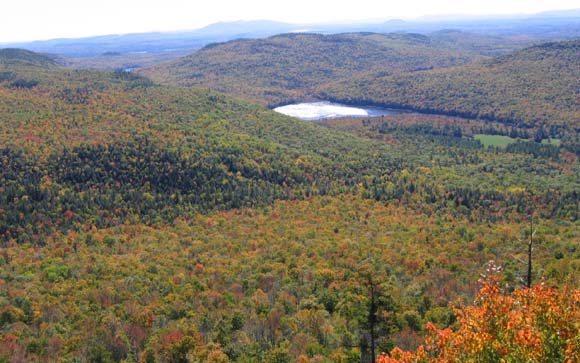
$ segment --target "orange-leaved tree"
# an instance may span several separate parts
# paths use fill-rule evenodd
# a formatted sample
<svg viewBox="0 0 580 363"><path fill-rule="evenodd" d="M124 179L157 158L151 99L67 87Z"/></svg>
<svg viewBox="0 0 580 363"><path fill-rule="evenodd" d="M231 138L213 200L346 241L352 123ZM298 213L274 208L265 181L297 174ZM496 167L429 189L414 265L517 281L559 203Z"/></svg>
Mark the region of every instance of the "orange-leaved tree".
<svg viewBox="0 0 580 363"><path fill-rule="evenodd" d="M518 289L512 293L506 293L500 288L498 276L492 276L485 279L473 306L455 309L457 324L456 328L439 329L429 322L426 327L428 334L425 343L414 352L407 352L395 347L389 354L382 353L376 363L484 363L549 362L576 363L580 362L580 290L571 288L560 290L551 288L542 283L529 288Z"/></svg>

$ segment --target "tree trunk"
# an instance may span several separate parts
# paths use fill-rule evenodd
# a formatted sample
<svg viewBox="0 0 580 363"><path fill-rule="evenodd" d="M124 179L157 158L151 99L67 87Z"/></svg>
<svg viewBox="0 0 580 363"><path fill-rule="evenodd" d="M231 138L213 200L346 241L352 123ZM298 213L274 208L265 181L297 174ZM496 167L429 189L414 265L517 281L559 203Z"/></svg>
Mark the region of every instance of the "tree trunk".
<svg viewBox="0 0 580 363"><path fill-rule="evenodd" d="M528 245L528 260L527 277L526 286L531 289L532 281L532 262L533 240L533 216L531 216L530 227L530 239Z"/></svg>

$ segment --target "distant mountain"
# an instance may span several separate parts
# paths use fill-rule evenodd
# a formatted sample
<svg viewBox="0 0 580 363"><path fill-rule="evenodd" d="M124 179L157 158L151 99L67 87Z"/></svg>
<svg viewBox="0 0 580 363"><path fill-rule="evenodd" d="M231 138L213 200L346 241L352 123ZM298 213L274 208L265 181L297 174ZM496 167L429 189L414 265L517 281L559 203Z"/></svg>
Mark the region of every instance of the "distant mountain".
<svg viewBox="0 0 580 363"><path fill-rule="evenodd" d="M405 20L395 19L384 21L362 21L349 23L291 24L266 20L223 22L212 24L200 29L169 32L155 32L115 35L107 35L73 39L58 39L0 45L21 48L43 53L51 53L66 57L84 58L97 57L106 52L114 52L139 57L143 54L163 55L162 60L167 59L167 54L174 54L174 58L181 56L183 52L198 49L210 43L227 41L239 38L261 38L283 33L302 31L330 34L353 32L412 32L425 34L445 29L452 29L494 36L514 36L532 38L538 40L545 39L566 39L580 36L580 10L547 12L528 16L513 15L488 17L475 19L462 16L450 18Z"/></svg>
<svg viewBox="0 0 580 363"><path fill-rule="evenodd" d="M295 25L270 21L238 21L234 22L225 22L213 24L203 28L195 30L168 32L155 32L98 36L74 39L58 39L11 44L12 47L23 48L38 52L58 54L67 57L96 57L108 52L125 54L130 53L166 53L198 49L209 43L229 40L237 38L264 37L291 31L300 28Z"/></svg>
<svg viewBox="0 0 580 363"><path fill-rule="evenodd" d="M52 40L10 44L11 46L28 49L37 52L42 52L58 54L67 57L89 57L98 56L106 52L129 53L137 53L141 52L150 53L155 53L168 52L181 49L196 49L202 47L206 42L195 38L188 32L162 33L155 32L151 33L126 34L122 35L108 35L74 39L54 39Z"/></svg>
<svg viewBox="0 0 580 363"><path fill-rule="evenodd" d="M348 33L335 35L307 34L285 34L263 39L238 40L210 45L186 57L139 72L162 84L206 87L247 99L270 105L311 97L313 89L325 83L340 80L346 80L358 75L374 71L384 75L391 75L395 73L465 64L481 56L473 54L468 55L460 51L447 49L427 36L419 34L401 34Z"/></svg>
<svg viewBox="0 0 580 363"><path fill-rule="evenodd" d="M567 10L559 10L542 12L534 15L533 17L548 18L546 17L561 18L575 18L580 17L580 9L569 9Z"/></svg>
<svg viewBox="0 0 580 363"><path fill-rule="evenodd" d="M261 37L294 31L300 29L300 25L265 20L245 21L224 22L215 23L199 29L195 32L198 35L220 37L218 36L229 37Z"/></svg>
<svg viewBox="0 0 580 363"><path fill-rule="evenodd" d="M338 82L322 92L325 97L341 101L404 107L408 107L425 111L502 121L528 127L542 125L547 126L580 128L580 98L578 76L580 72L580 40L561 42L550 42L531 47L503 56L469 65L387 76L372 73L343 82Z"/></svg>
<svg viewBox="0 0 580 363"><path fill-rule="evenodd" d="M485 34L491 36L514 37L524 37L537 40L561 40L580 37L580 16L545 16L539 15L521 16L499 16L483 18L462 18L433 21L416 24L416 31L423 31L430 30L435 31L443 28L460 30L473 33Z"/></svg>

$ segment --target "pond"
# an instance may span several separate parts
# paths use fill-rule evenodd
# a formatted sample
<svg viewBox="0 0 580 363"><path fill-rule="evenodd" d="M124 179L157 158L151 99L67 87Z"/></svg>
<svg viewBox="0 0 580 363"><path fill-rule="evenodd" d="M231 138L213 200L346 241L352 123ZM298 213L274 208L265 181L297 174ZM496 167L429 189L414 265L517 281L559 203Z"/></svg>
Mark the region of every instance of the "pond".
<svg viewBox="0 0 580 363"><path fill-rule="evenodd" d="M311 121L325 119L343 117L372 117L397 114L408 112L404 110L370 107L366 106L349 106L341 104L324 101L320 102L291 104L275 108L274 111L290 116L299 118L303 120L307 120Z"/></svg>

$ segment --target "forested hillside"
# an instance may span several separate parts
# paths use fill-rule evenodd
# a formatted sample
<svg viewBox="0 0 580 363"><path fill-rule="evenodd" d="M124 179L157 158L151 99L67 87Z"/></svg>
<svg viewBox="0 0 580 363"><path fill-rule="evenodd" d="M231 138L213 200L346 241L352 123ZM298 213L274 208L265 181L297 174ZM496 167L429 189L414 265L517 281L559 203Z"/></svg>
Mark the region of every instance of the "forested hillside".
<svg viewBox="0 0 580 363"><path fill-rule="evenodd" d="M356 196L311 199L298 202L278 202L267 208L228 211L176 220L173 227L153 228L132 224L50 237L46 249L29 244L8 245L0 250L1 311L0 316L0 357L9 362L42 361L85 359L89 362L141 361L146 362L356 362L369 362L371 289L375 291L377 320L375 330L379 351L390 351L395 345L407 349L416 348L425 332L424 324L430 321L443 330L457 321L449 302L469 304L488 260L493 259L505 267L503 286L517 287L526 267L517 261L525 256L527 223L475 223L461 217L425 214L407 206L386 205ZM538 220L537 277L544 276L547 284L563 286L577 279L580 233L576 223Z"/></svg>
<svg viewBox="0 0 580 363"><path fill-rule="evenodd" d="M547 131L559 136L580 127L578 123L579 115L578 75L580 71L580 43L576 40L541 44L506 54L506 50L513 50L526 43L453 31L440 31L427 36L415 34L388 34L358 33L334 35L290 34L255 40L239 40L212 45L176 61L141 71L146 76L159 83L187 86L199 86L233 95L270 106L286 103L315 99L332 100L354 104L365 104L409 108L429 113L438 113L497 121L529 128L543 126Z"/></svg>
<svg viewBox="0 0 580 363"><path fill-rule="evenodd" d="M29 66L44 67L48 68L52 67L57 66L56 62L53 58L46 56L33 52L21 49L13 48L5 48L0 50L0 65L4 67L13 66Z"/></svg>
<svg viewBox="0 0 580 363"><path fill-rule="evenodd" d="M314 88L329 82L350 79L356 75L377 72L383 75L464 64L479 57L475 52L465 52L442 45L444 40L437 41L426 36L417 34L398 34L353 33L333 35L305 34L284 34L264 39L238 40L210 45L188 56L172 62L140 71L144 75L158 83L189 86L201 86L264 104L272 105L312 97Z"/></svg>
<svg viewBox="0 0 580 363"><path fill-rule="evenodd" d="M389 147L378 143L369 143L348 135L331 131L205 91L154 86L146 79L124 72L101 73L26 66L22 67L4 67L0 93L3 192L1 198L4 216L0 230L4 239L37 239L44 229L66 229L89 222L101 226L121 223L128 220L147 221L169 221L186 212L257 205L279 198L295 198L352 188L364 175L390 169L398 156L388 153Z"/></svg>
<svg viewBox="0 0 580 363"><path fill-rule="evenodd" d="M461 31L454 28L447 28L427 34L434 46L446 49L460 51L469 54L491 57L503 55L528 47L536 43L542 42L541 39L530 37L504 36L490 35L486 33L474 33L466 31Z"/></svg>
<svg viewBox="0 0 580 363"><path fill-rule="evenodd" d="M397 145L359 138L280 115L203 90L155 86L145 79L126 72L105 73L28 67L5 67L7 76L0 89L4 193L1 200L4 211L1 232L4 239L23 241L42 239L43 232L79 228L84 225L109 226L129 221L168 222L185 213L258 205L278 200L355 191L362 187L367 195L378 200L398 199L410 193L409 203L417 193L433 203L422 208L446 210L448 201L460 198L469 208L458 213L481 214L495 219L509 209L524 210L528 204L525 193L508 193L513 186L541 197L540 208L550 215L577 216L577 164L553 166L553 157L559 158L559 151L540 160L529 159L535 154L508 154L501 160L490 154L481 153L478 142L444 149L428 140L423 144L409 138ZM502 168L513 165L510 178L497 178L480 165L484 161ZM535 168L530 178L515 173L520 165ZM470 172L490 181L481 187ZM420 168L433 166L434 159L438 168L426 170ZM544 185L551 185L554 190L546 190ZM495 208L488 208L496 202L501 203Z"/></svg>
<svg viewBox="0 0 580 363"><path fill-rule="evenodd" d="M580 88L578 78L580 71L580 40L540 44L508 55L463 66L389 76L383 76L375 73L344 82L339 82L325 90L321 96L356 103L369 103L410 107L418 110L494 120L519 125L556 127L580 129Z"/></svg>
<svg viewBox="0 0 580 363"><path fill-rule="evenodd" d="M157 85L140 75L121 71L107 72L63 69L47 58L33 53L11 50L0 53L0 363L43 362L269 362L371 362L373 342L377 353L395 348L416 349L424 337L441 329L456 329L462 317L449 303L470 304L476 295L478 278L492 258L504 267L500 280L506 294L516 294L525 276L530 224L535 229L533 280L557 288L578 289L580 265L580 153L565 139L541 143L530 140L540 129L455 117L406 114L369 119L304 122L204 88ZM509 138L509 145L491 145L483 136ZM448 62L449 58L434 58L428 62Z"/></svg>

